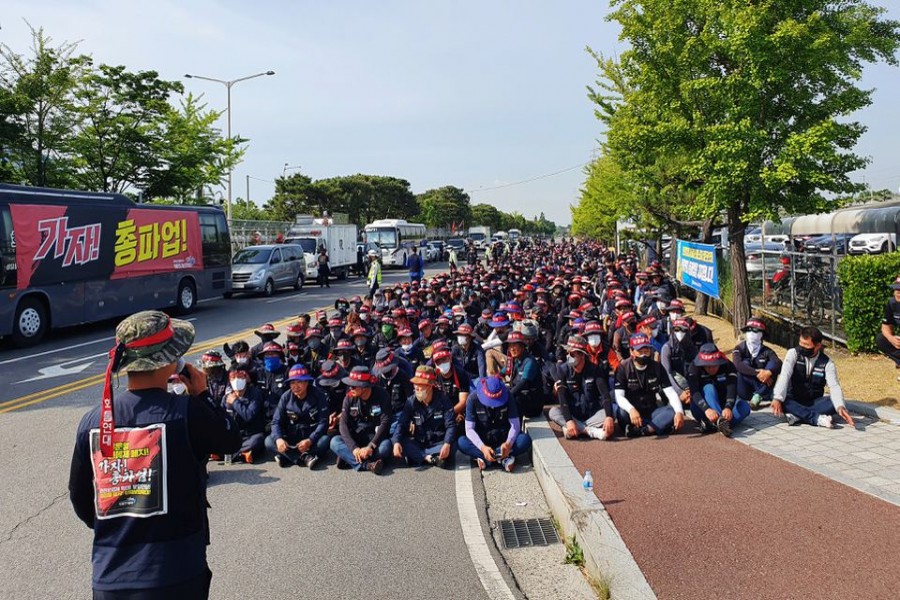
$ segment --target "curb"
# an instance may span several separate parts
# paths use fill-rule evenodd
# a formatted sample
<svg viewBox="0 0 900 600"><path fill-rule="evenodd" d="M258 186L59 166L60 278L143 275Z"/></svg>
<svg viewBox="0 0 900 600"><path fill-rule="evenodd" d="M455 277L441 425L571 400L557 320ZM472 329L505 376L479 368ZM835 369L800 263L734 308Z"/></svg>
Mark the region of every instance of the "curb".
<svg viewBox="0 0 900 600"><path fill-rule="evenodd" d="M846 405L850 411L858 414L887 421L893 424L900 424L900 411L889 407L877 406L855 401L846 401Z"/></svg>
<svg viewBox="0 0 900 600"><path fill-rule="evenodd" d="M552 512L566 536L576 536L584 553L586 570L595 578L608 581L613 597L619 600L642 600L657 599L655 594L637 564L605 509L593 493L587 498L582 487L582 478L545 419L542 417L528 422L528 432L532 438L534 470Z"/></svg>

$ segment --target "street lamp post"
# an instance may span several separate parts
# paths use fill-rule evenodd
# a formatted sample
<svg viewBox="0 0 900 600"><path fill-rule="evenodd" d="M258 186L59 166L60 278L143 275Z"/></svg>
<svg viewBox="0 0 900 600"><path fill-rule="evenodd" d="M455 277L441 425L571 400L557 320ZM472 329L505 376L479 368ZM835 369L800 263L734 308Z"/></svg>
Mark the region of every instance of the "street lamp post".
<svg viewBox="0 0 900 600"><path fill-rule="evenodd" d="M189 74L185 74L185 78L192 79L197 79L215 82L225 85L227 90L227 136L230 141L231 137L231 89L233 85L239 82L263 76L270 76L276 73L271 71L262 72L232 80L225 80L204 76ZM230 167L228 171L227 188L226 215L229 223L231 219L232 189L232 170Z"/></svg>

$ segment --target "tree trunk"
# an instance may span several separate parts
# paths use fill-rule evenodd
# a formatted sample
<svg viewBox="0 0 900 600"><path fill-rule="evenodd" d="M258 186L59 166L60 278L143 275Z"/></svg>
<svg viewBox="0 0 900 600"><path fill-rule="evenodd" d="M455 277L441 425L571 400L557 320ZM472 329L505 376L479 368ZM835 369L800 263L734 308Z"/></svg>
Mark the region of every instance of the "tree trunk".
<svg viewBox="0 0 900 600"><path fill-rule="evenodd" d="M697 295L697 299L695 307L695 311L697 315L708 315L709 300L709 296L698 292ZM712 240L712 219L707 219L702 223L701 230L700 239L702 243L709 244Z"/></svg>
<svg viewBox="0 0 900 600"><path fill-rule="evenodd" d="M749 285L746 267L746 259L744 245L744 238L747 224L742 221L740 210L741 202L736 202L729 208L729 251L731 268L732 288L732 323L735 335L739 336L740 329L751 315Z"/></svg>

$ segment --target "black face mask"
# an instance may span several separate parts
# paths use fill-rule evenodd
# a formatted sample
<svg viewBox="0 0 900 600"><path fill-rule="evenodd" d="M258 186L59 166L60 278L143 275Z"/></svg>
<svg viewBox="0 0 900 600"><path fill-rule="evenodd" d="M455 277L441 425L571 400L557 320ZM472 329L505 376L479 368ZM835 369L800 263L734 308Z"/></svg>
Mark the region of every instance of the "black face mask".
<svg viewBox="0 0 900 600"><path fill-rule="evenodd" d="M651 362L652 358L651 356L636 355L638 356L635 356L635 362L640 365L644 366L648 365Z"/></svg>
<svg viewBox="0 0 900 600"><path fill-rule="evenodd" d="M815 355L815 351L813 348L809 348L798 346L797 351L799 355L806 358L810 358Z"/></svg>

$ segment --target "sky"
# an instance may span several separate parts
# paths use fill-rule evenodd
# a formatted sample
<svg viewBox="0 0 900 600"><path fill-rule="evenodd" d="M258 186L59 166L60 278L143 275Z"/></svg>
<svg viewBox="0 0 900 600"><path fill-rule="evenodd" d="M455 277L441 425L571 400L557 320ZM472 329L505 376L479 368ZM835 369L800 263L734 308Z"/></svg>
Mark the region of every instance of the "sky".
<svg viewBox="0 0 900 600"><path fill-rule="evenodd" d="M623 50L617 25L607 22L608 0L453 0L227 1L197 0L137 2L98 0L5 0L0 23L0 41L23 53L31 44L27 21L59 42L79 41L79 49L99 62L158 72L163 79L182 80L187 91L202 94L210 109L226 109L226 86L182 77L187 73L226 80L271 70L277 74L238 83L232 87L232 133L251 140L243 162L233 172L233 198L246 197L246 181L250 177L250 198L260 204L272 195L275 177L300 171L316 179L360 173L401 177L409 181L415 193L450 184L466 189L475 203L489 203L504 211L519 211L530 218L541 213L561 225L571 223L569 205L577 202L584 175L581 166L594 157L602 131L585 90L596 79L596 64L584 49L586 45L607 56ZM900 110L900 68L871 64L864 72L862 87L875 89L873 105L853 116L870 127L855 150L871 159L870 166L853 177L875 188L900 189ZM889 17L900 20L900 0L873 0L889 8Z"/></svg>

